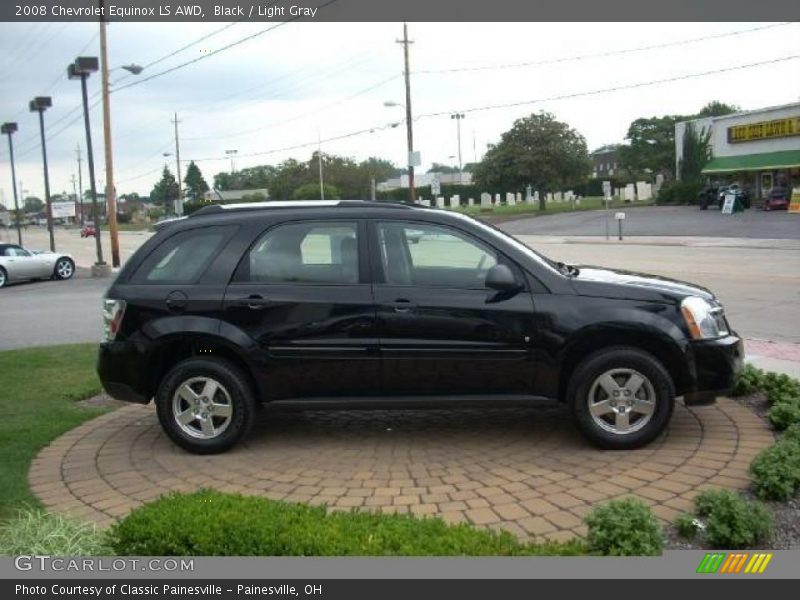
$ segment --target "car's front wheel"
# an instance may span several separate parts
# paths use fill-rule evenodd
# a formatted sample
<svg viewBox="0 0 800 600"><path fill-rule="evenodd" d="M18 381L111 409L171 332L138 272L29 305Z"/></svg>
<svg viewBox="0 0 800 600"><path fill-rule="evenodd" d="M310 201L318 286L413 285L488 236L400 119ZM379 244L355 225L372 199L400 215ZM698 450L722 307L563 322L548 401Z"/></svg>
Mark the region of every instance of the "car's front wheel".
<svg viewBox="0 0 800 600"><path fill-rule="evenodd" d="M651 441L663 431L669 421L673 410L675 395L672 379L661 363L649 353L630 347L613 347L591 355L578 365L571 377L568 393L568 397L577 426L588 439L600 447L612 449L627 449L641 446Z"/></svg>
<svg viewBox="0 0 800 600"><path fill-rule="evenodd" d="M55 265L53 274L58 279L63 280L70 279L74 275L75 269L74 262L68 258L64 257L57 260Z"/></svg>
<svg viewBox="0 0 800 600"><path fill-rule="evenodd" d="M6 284L8 280L7 274L4 268L0 266L0 288L4 287Z"/></svg>
<svg viewBox="0 0 800 600"><path fill-rule="evenodd" d="M166 434L178 445L191 452L199 454L209 454L223 452L238 443L250 430L255 416L255 399L249 384L240 369L226 360L218 359L199 358L185 360L174 367L163 379L156 394L156 404L159 421Z"/></svg>

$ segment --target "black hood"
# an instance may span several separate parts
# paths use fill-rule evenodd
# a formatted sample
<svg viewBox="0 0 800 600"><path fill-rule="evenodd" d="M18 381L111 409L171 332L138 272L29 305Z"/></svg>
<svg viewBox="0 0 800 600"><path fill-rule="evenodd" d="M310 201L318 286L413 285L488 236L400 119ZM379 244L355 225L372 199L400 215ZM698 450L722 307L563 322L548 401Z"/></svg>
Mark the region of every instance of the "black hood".
<svg viewBox="0 0 800 600"><path fill-rule="evenodd" d="M580 266L578 275L572 277L573 286L579 295L670 302L679 301L688 296L697 296L710 301L714 300L714 294L705 288L686 282L658 276L591 266Z"/></svg>

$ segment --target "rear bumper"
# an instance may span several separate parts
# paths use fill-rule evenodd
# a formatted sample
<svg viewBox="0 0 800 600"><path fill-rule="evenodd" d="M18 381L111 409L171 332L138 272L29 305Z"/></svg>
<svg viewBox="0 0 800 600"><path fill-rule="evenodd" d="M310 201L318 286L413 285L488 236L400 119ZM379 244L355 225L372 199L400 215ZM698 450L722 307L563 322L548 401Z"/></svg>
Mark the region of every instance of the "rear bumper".
<svg viewBox="0 0 800 600"><path fill-rule="evenodd" d="M735 335L730 335L720 339L691 342L690 370L693 374L691 388L687 390L683 394L685 405L703 405L713 403L717 397L729 393L734 386L737 375L742 369L744 358L744 349L742 339Z"/></svg>
<svg viewBox="0 0 800 600"><path fill-rule="evenodd" d="M98 356L97 369L99 378L106 392L115 399L127 402L146 404L151 400L151 394L147 392L148 388L146 363L144 354L134 342L107 342L100 344Z"/></svg>

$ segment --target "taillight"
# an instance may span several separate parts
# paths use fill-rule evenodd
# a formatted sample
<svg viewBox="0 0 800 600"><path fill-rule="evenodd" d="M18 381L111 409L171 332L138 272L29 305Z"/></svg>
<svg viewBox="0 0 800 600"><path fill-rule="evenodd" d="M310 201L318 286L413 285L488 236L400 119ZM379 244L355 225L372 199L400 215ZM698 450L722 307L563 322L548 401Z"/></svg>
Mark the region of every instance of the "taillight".
<svg viewBox="0 0 800 600"><path fill-rule="evenodd" d="M121 327L122 321L124 315L126 304L124 300L108 299L103 299L103 341L106 342L114 341Z"/></svg>

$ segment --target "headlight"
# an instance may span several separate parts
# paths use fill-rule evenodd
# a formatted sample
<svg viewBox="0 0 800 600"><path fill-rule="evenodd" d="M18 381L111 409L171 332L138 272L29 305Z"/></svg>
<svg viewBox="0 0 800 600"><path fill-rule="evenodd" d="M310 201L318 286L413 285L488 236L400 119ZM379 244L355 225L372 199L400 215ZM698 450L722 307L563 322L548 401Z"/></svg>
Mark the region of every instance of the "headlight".
<svg viewBox="0 0 800 600"><path fill-rule="evenodd" d="M721 307L712 305L702 298L691 296L684 299L681 304L681 311L693 339L707 339L723 337L729 334L727 323Z"/></svg>

